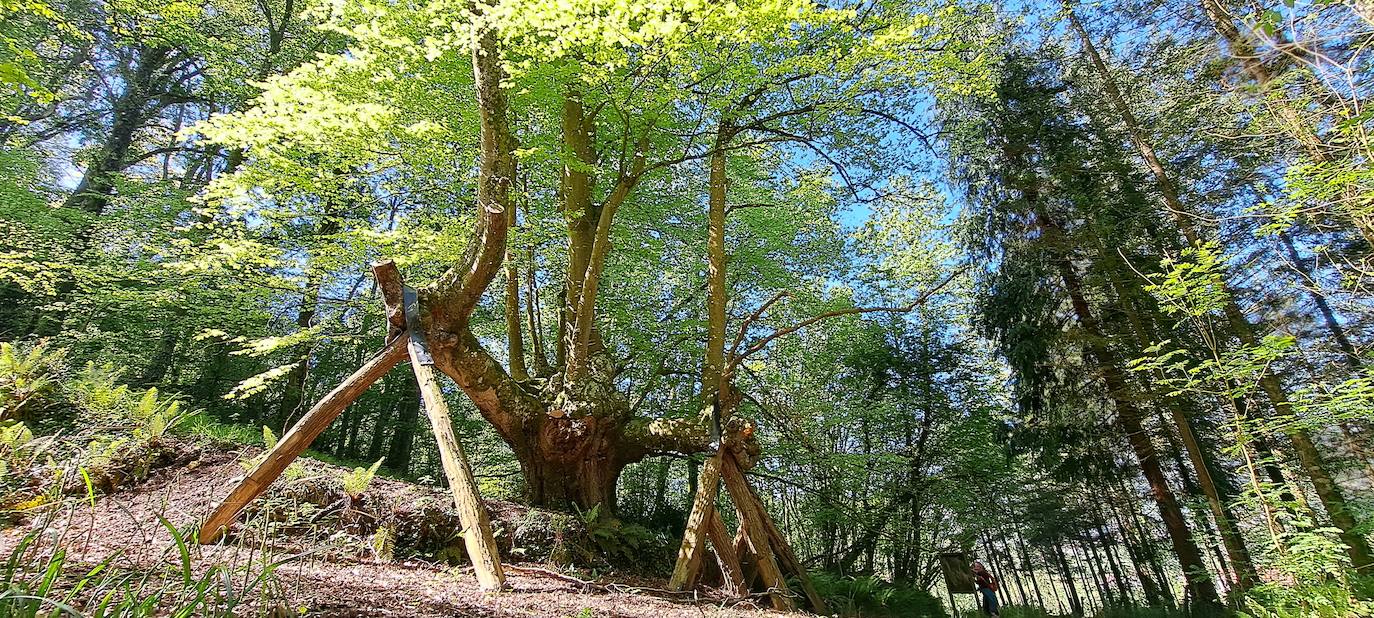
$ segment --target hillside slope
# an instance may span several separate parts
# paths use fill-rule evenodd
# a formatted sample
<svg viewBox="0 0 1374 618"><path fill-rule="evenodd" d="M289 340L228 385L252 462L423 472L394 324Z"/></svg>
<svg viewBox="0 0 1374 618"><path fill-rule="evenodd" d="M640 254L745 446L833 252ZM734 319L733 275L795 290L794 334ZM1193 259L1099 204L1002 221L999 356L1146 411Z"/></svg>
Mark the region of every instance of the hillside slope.
<svg viewBox="0 0 1374 618"><path fill-rule="evenodd" d="M453 513L441 506L445 495L433 489L377 477L354 505L336 488L346 469L307 459L294 472L296 481L279 481L220 546L188 547L188 568L197 578L216 565L225 566L216 585L244 599L239 615L375 616L618 616L647 618L782 615L756 607L752 601L728 600L701 593L673 594L661 589L663 580L625 577L593 581L559 574L542 563L512 563L508 573L508 590L485 594L459 556L451 566L436 559L434 552L398 551L395 559L380 559L391 552L387 544L432 543L436 529L446 526ZM176 540L161 520L187 532L229 489L231 480L244 473L240 462L252 456L253 450L191 449L188 463L158 470L137 486L46 512L16 527L0 530L0 555L11 556L27 535L37 534L24 563L40 563L57 546L66 551L62 586L70 590L91 567L111 558L111 569L175 579L183 566ZM532 518L526 508L493 500L488 506L509 550L514 538L543 534L517 528ZM375 521L383 511L392 519L390 539L379 540ZM281 561L257 586L265 566Z"/></svg>

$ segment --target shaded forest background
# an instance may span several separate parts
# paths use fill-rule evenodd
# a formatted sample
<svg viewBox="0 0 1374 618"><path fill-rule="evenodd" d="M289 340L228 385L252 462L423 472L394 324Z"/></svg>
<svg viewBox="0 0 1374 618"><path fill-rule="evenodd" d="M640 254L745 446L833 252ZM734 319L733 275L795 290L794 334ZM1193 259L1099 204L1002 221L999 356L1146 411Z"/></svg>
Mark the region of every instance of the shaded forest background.
<svg viewBox="0 0 1374 618"><path fill-rule="evenodd" d="M388 323L368 265L389 258L438 307L467 306L447 331L443 309L427 315L452 366L449 403L484 496L585 514L593 507L667 548L680 539L711 437L705 409L719 400L760 449L749 476L797 552L841 606L877 612L941 611L938 552L959 549L981 558L999 575L1004 604L1065 614L1240 610L1252 615L1371 615L1374 382L1367 370L1374 229L1367 46L1374 41L1374 7L1365 2L1123 2L1105 6L888 0L834 6L795 2L376 3L364 1L3 0L0 12L0 523L28 521L69 494L130 486L146 474L165 435L251 445L285 432L308 408L383 345ZM374 385L313 444L313 456L429 486L445 478L412 374L396 370ZM509 175L489 175L479 156L492 123L505 127ZM564 417L596 419L603 432L550 445L543 428ZM489 56L506 98L495 121L473 72ZM482 198L492 181L509 194L497 243ZM489 270L483 284L440 294L468 271ZM85 490L52 480L57 469L86 475Z"/></svg>

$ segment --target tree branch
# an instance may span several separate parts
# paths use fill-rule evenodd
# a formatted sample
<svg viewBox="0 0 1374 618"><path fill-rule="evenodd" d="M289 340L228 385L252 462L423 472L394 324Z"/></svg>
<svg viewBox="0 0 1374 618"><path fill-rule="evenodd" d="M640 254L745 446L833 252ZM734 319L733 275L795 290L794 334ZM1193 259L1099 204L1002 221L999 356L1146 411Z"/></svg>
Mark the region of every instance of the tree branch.
<svg viewBox="0 0 1374 618"><path fill-rule="evenodd" d="M808 318L791 326L780 329L756 342L742 353L733 357L728 366L727 375L732 375L741 362L749 356L761 350L774 340L821 321L842 316L881 312L906 313L915 309L944 287L951 281L967 269L962 267L951 273L937 285L927 290L911 303L904 306L858 307L827 312Z"/></svg>

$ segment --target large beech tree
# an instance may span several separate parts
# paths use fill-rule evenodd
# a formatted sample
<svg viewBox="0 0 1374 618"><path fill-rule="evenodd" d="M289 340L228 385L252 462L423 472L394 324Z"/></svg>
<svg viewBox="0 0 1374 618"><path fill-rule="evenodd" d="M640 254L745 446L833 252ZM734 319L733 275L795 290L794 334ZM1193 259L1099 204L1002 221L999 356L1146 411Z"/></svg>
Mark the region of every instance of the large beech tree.
<svg viewBox="0 0 1374 618"><path fill-rule="evenodd" d="M266 220L340 219L324 211L347 185L348 203L389 205L383 241L348 236L369 230L334 229L366 252L397 259L412 282L430 281L419 293L424 325L439 369L453 379L520 460L529 499L538 504L613 505L617 478L624 466L654 453L698 453L712 448L711 425L697 412L752 354L763 352L774 339L827 316L865 310L822 278L841 274L843 241L835 221L840 203L898 192L886 180L906 163L888 137L918 130L904 120L934 91L976 92L986 79L979 47L953 34L972 18L967 9L905 1L836 8L803 1L694 4L584 1L554 8L538 2L449 3L403 8L348 1L328 5L324 28L349 38L347 53L324 56L268 84L256 107L200 126L208 140L246 152L246 163L208 191L229 239L207 261L241 260L246 253L298 265L301 257L262 244ZM682 252L672 276L649 287L616 262L618 244ZM662 310L667 328L643 342L643 327L607 317L607 304L637 302ZM654 396L673 376L694 375L701 389L686 400ZM504 277L501 324L485 317L484 296L500 275ZM900 310L913 298L879 301L874 309ZM727 275L730 248L745 256ZM727 416L740 397L726 396ZM407 221L394 223L398 202ZM763 212L751 223L743 209Z"/></svg>

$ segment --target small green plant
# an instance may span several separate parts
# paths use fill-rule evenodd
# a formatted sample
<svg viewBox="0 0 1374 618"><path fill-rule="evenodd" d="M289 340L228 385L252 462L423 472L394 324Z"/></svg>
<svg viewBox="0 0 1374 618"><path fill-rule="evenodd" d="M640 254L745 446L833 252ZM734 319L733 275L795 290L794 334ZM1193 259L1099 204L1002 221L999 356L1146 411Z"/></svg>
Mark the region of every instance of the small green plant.
<svg viewBox="0 0 1374 618"><path fill-rule="evenodd" d="M45 481L50 481L58 472L49 465L46 454L53 444L52 438L36 438L23 423L13 420L0 422L0 511L23 511L48 502L44 489Z"/></svg>
<svg viewBox="0 0 1374 618"><path fill-rule="evenodd" d="M368 468L356 467L351 471L343 474L341 480L343 490L351 502L357 502L366 491L385 458L378 460Z"/></svg>
<svg viewBox="0 0 1374 618"><path fill-rule="evenodd" d="M45 341L27 347L7 342L0 342L0 422L17 419L24 415L56 404L59 384L57 377L61 374L66 353L62 350L49 350Z"/></svg>
<svg viewBox="0 0 1374 618"><path fill-rule="evenodd" d="M29 453L33 450L29 447L34 441L33 433L22 423L17 421L8 421L0 424L0 477L6 476L10 470L18 470L26 467L32 458Z"/></svg>
<svg viewBox="0 0 1374 618"><path fill-rule="evenodd" d="M378 527L372 536L369 545L375 559L380 562L389 562L394 558L396 545L397 534L394 526L389 523L384 523Z"/></svg>
<svg viewBox="0 0 1374 618"><path fill-rule="evenodd" d="M620 564L641 566L638 563L659 553L662 544L659 538L650 530L638 524L626 523L618 518L606 514L599 504L590 509L579 512L582 525L591 541L599 548L601 554Z"/></svg>
<svg viewBox="0 0 1374 618"><path fill-rule="evenodd" d="M160 397L157 388L149 388L142 397L129 408L129 419L134 422L133 435L135 439L154 445L164 437L169 431L195 413L183 411L181 401Z"/></svg>
<svg viewBox="0 0 1374 618"><path fill-rule="evenodd" d="M124 413L129 401L129 386L119 383L121 373L110 364L99 365L89 361L67 384L65 389L67 397L77 408L82 422L88 425L115 425L122 424L126 417Z"/></svg>

